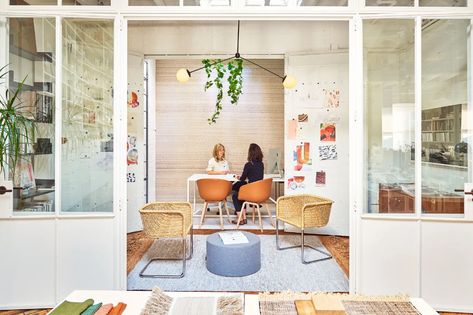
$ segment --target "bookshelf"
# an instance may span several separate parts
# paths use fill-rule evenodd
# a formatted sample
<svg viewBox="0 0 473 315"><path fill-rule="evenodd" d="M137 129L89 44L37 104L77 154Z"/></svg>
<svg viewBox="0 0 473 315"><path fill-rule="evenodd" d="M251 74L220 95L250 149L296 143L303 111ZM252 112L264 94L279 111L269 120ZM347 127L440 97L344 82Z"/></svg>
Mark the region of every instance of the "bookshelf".
<svg viewBox="0 0 473 315"><path fill-rule="evenodd" d="M422 110L422 160L425 162L431 162L443 164L462 165L466 163L465 158L462 152L458 152L458 145L462 140L462 132L461 128L462 122L462 104L456 104L447 106Z"/></svg>

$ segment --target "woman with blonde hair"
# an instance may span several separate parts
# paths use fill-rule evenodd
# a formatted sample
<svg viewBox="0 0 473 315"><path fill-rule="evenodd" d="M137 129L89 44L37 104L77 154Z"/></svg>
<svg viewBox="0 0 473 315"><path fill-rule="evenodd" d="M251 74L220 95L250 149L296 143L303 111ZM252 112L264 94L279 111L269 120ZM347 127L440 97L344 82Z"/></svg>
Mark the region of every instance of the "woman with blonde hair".
<svg viewBox="0 0 473 315"><path fill-rule="evenodd" d="M226 159L225 158L225 148L221 143L217 143L214 147L213 152L213 157L209 160L207 169L206 169L208 174L211 175L225 175L229 173L230 172L228 163Z"/></svg>

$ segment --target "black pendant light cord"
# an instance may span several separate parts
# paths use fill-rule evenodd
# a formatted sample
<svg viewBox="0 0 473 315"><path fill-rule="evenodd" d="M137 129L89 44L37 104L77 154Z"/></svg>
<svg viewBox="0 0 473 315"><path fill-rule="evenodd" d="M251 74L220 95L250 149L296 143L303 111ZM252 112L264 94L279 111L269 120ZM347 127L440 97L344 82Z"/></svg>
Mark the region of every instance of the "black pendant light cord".
<svg viewBox="0 0 473 315"><path fill-rule="evenodd" d="M239 52L239 44L240 24L240 20L238 20L237 35L237 47L236 54L233 56L222 60L216 61L210 64L211 66L216 64L220 62L224 62L235 58L241 58L241 59L250 63L274 75L284 80L286 78L282 76L258 64L248 59L241 57L240 53ZM188 71L189 75L194 72L201 70L205 68L205 66L198 68L191 71Z"/></svg>
<svg viewBox="0 0 473 315"><path fill-rule="evenodd" d="M248 59L241 57L241 59L250 63L270 73L282 79L284 79L284 77L264 67Z"/></svg>
<svg viewBox="0 0 473 315"><path fill-rule="evenodd" d="M235 56L236 58L240 58L239 49L239 42L240 26L240 20L238 20L237 35L237 50Z"/></svg>
<svg viewBox="0 0 473 315"><path fill-rule="evenodd" d="M216 61L210 64L211 66L216 64L220 62L224 62L235 58L235 56L234 56L218 61ZM205 68L205 66L198 68L191 71L188 72L191 73L201 70Z"/></svg>

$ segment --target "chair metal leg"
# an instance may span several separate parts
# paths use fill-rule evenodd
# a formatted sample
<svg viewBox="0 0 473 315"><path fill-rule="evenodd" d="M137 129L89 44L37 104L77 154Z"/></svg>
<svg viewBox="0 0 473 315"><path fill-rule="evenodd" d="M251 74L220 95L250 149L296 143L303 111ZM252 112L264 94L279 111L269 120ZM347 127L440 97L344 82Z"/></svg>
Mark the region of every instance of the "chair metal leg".
<svg viewBox="0 0 473 315"><path fill-rule="evenodd" d="M224 206L226 210L228 222L231 223L230 215L227 204L227 200L225 198L224 202Z"/></svg>
<svg viewBox="0 0 473 315"><path fill-rule="evenodd" d="M241 218L242 220L243 211L246 211L247 203L248 202L244 202L242 206L239 214L237 220L237 225L236 229L239 229Z"/></svg>
<svg viewBox="0 0 473 315"><path fill-rule="evenodd" d="M207 206L208 208L208 203L206 202L204 202L204 207L202 211L201 218L200 222L199 229L201 228L205 217Z"/></svg>
<svg viewBox="0 0 473 315"><path fill-rule="evenodd" d="M307 244L305 244L304 239L305 239L304 230L301 230L301 244L299 245L289 246L285 247L281 247L279 242L278 221L279 221L276 217L276 246L278 250L284 250L296 248L300 247L301 249L301 262L304 264L308 264L320 261L327 260L332 258L332 255L321 250L317 248ZM304 257L304 247L308 247L321 253L326 256L321 258L309 261L306 261Z"/></svg>
<svg viewBox="0 0 473 315"><path fill-rule="evenodd" d="M171 279L180 278L184 277L186 269L186 261L192 258L193 254L193 228L191 228L190 233L190 249L189 256L186 255L187 253L186 245L187 241L185 236L182 240L182 246L183 251L182 258L154 258L150 260L140 272L139 276L143 278L166 278ZM148 267L153 261L175 261L178 260L182 260L182 272L179 274L145 274L145 271Z"/></svg>
<svg viewBox="0 0 473 315"><path fill-rule="evenodd" d="M254 212L255 210L256 209L258 216L260 229L262 233L263 231L263 226L262 222L261 215L259 208L259 205L257 204L253 206L257 208L255 208L254 207Z"/></svg>
<svg viewBox="0 0 473 315"><path fill-rule="evenodd" d="M270 223L274 228L275 226L275 224L274 224L272 216L268 206L266 202L265 205L269 218L270 222Z"/></svg>
<svg viewBox="0 0 473 315"><path fill-rule="evenodd" d="M218 202L219 215L220 221L221 230L224 230L223 219L223 212L221 206L221 202Z"/></svg>

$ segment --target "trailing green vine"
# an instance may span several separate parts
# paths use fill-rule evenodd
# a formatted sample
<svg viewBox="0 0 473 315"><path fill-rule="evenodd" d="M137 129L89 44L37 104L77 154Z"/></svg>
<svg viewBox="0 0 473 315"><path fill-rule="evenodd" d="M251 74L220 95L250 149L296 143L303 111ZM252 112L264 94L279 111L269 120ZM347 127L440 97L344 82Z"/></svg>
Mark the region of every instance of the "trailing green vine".
<svg viewBox="0 0 473 315"><path fill-rule="evenodd" d="M224 88L223 81L227 73L228 90L227 94L230 98L231 103L236 105L242 92L242 59L238 58L237 59L230 61L226 68L220 59L214 60L206 59L202 60L207 76L207 81L205 85L205 90L207 90L214 85L217 89L217 96L215 106L215 110L211 117L207 119L209 124L214 124L219 117L223 108L222 102L223 100L223 90ZM212 77L214 73L216 74Z"/></svg>
<svg viewBox="0 0 473 315"><path fill-rule="evenodd" d="M227 94L231 99L231 104L236 105L242 92L242 80L243 60L240 58L233 60L229 62L227 66L229 73L228 79L229 87Z"/></svg>

